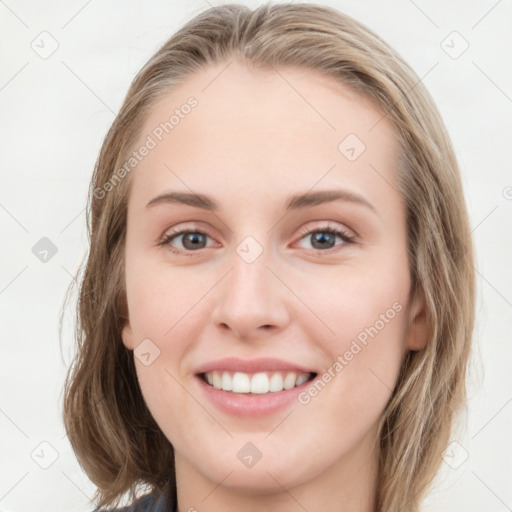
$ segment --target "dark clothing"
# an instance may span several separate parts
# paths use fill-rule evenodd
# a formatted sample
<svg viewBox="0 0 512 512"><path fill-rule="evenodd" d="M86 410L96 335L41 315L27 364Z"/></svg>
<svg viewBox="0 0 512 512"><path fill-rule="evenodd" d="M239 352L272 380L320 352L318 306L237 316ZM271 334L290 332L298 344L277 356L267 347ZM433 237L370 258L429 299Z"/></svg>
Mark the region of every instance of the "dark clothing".
<svg viewBox="0 0 512 512"><path fill-rule="evenodd" d="M108 512L176 512L177 508L175 493L169 493L166 488L162 491L155 490L141 497L131 505L120 508L113 509ZM95 509L96 512L100 509Z"/></svg>

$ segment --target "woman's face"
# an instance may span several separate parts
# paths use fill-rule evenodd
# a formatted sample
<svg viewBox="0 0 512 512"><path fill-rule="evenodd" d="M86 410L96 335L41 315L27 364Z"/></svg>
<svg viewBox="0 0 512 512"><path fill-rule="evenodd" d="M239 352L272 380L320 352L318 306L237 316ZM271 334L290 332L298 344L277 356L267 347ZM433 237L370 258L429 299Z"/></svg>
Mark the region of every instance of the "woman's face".
<svg viewBox="0 0 512 512"><path fill-rule="evenodd" d="M137 149L139 162L131 175L126 246L126 283L129 319L122 333L125 346L134 350L137 374L147 406L175 450L178 477L192 478L209 491L224 478L223 486L260 491L298 486L327 477L353 479L376 463L377 422L391 396L405 351L423 347L423 302L419 296L409 301L410 278L406 242L406 211L396 186L397 147L390 122L366 99L312 71L299 69L252 70L236 62L211 66L190 77L155 106L143 127Z"/></svg>

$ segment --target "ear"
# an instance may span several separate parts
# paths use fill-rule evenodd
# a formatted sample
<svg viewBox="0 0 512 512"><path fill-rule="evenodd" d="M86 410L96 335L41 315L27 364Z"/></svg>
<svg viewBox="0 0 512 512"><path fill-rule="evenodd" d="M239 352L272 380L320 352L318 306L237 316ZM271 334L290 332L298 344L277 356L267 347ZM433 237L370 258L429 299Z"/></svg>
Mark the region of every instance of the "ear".
<svg viewBox="0 0 512 512"><path fill-rule="evenodd" d="M408 313L408 326L406 338L406 348L411 351L418 351L424 349L428 341L429 329L427 323L427 318L426 303L423 290L420 286L416 291L411 301Z"/></svg>
<svg viewBox="0 0 512 512"><path fill-rule="evenodd" d="M120 317L124 320L124 324L121 335L123 343L128 350L134 350L135 346L133 333L130 322L129 316L127 299L125 290L120 299L119 311Z"/></svg>
<svg viewBox="0 0 512 512"><path fill-rule="evenodd" d="M134 342L133 332L130 323L128 319L127 318L121 334L123 343L127 349L132 350L134 350L135 347Z"/></svg>

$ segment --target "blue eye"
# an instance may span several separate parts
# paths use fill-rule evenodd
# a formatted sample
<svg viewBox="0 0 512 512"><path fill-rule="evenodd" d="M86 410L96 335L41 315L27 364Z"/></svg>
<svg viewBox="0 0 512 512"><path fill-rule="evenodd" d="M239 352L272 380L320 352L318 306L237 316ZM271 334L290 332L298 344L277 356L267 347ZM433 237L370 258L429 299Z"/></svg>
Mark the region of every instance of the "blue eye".
<svg viewBox="0 0 512 512"><path fill-rule="evenodd" d="M172 251L181 254L186 254L186 251L194 251L205 248L206 239L210 237L204 233L197 231L183 230L178 232L167 235L161 243L161 245L168 245ZM181 238L181 243L183 248L177 249L172 246L171 242Z"/></svg>
<svg viewBox="0 0 512 512"><path fill-rule="evenodd" d="M353 238L343 231L338 229L327 227L308 231L306 235L301 238L301 240L307 239L309 238L314 249L322 251L328 250L344 243L353 243ZM336 238L342 239L342 243L336 243Z"/></svg>
<svg viewBox="0 0 512 512"><path fill-rule="evenodd" d="M203 249L207 248L207 240L211 238L205 232L184 229L179 231L167 233L159 245L168 247L173 253L182 255L191 256ZM354 243L354 238L350 235L341 229L337 229L330 226L325 226L303 232L300 240L309 239L313 249L320 253L328 251L342 245L347 244ZM175 240L179 240L182 246L177 248L174 244ZM341 243L336 243L337 238L341 240Z"/></svg>

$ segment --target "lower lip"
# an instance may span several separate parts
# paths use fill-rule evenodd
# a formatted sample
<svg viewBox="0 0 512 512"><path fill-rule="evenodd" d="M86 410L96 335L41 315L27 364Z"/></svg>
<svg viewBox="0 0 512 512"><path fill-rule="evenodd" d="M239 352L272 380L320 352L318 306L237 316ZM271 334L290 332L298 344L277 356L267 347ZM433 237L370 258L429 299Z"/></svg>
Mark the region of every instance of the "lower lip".
<svg viewBox="0 0 512 512"><path fill-rule="evenodd" d="M206 383L201 376L197 376L202 391L211 402L221 411L234 416L243 417L260 417L274 413L284 408L296 400L299 393L310 385L312 381L311 379L299 386L290 389L277 392L271 392L264 394L235 393L228 391L220 390Z"/></svg>

